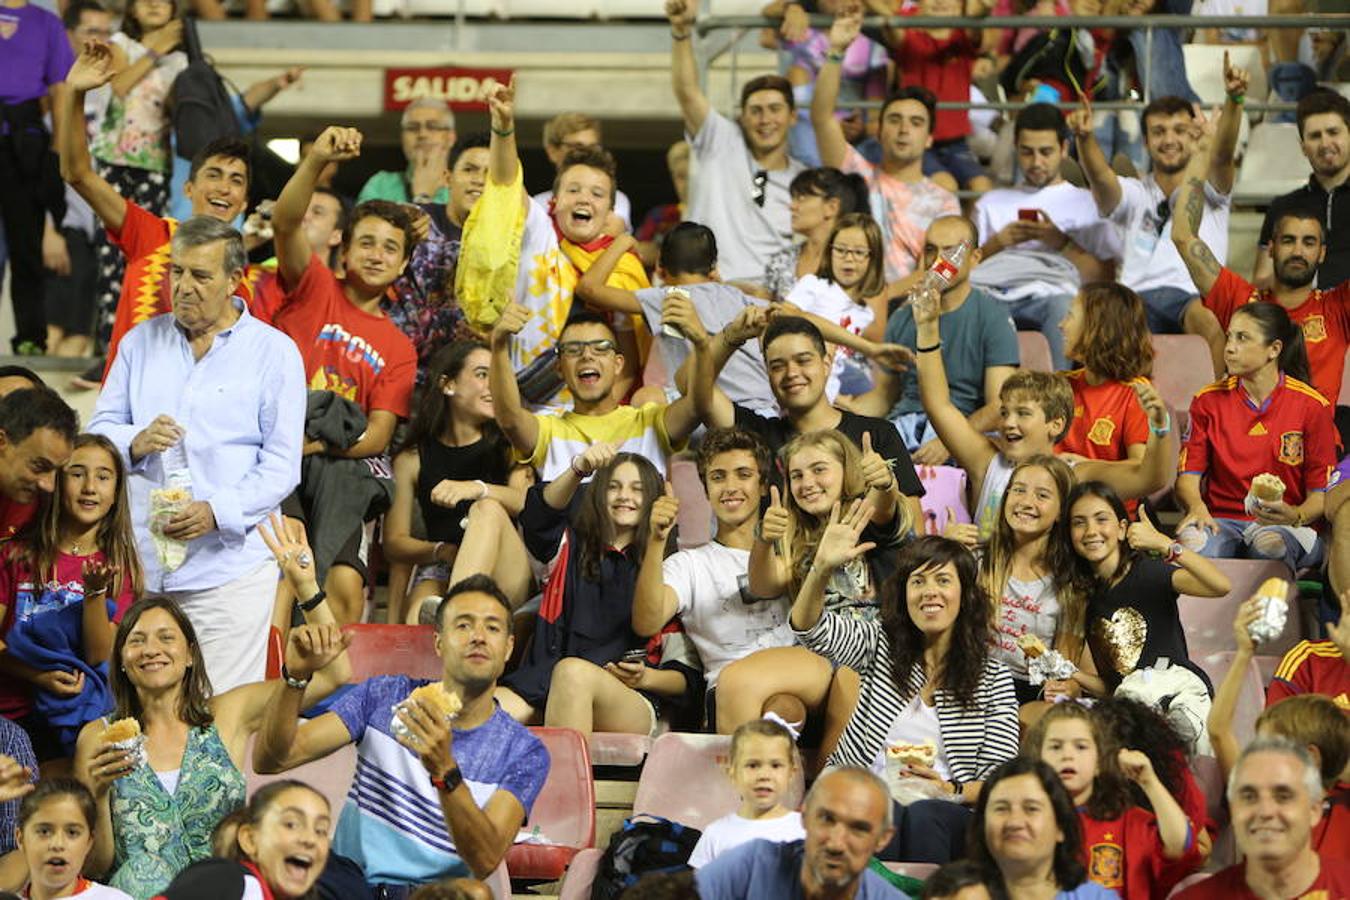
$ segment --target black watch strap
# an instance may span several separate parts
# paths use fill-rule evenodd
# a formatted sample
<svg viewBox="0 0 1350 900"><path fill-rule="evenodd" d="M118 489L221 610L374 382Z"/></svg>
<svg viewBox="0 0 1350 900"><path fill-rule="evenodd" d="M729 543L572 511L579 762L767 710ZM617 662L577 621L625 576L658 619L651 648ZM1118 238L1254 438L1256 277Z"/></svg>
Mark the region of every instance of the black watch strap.
<svg viewBox="0 0 1350 900"><path fill-rule="evenodd" d="M308 612L312 611L321 603L326 599L326 593L321 587L314 596L307 600L302 602L297 600L297 604L301 610Z"/></svg>
<svg viewBox="0 0 1350 900"><path fill-rule="evenodd" d="M440 791L448 794L456 790L464 781L461 770L458 766L454 766L449 769L439 778L431 778L432 785Z"/></svg>

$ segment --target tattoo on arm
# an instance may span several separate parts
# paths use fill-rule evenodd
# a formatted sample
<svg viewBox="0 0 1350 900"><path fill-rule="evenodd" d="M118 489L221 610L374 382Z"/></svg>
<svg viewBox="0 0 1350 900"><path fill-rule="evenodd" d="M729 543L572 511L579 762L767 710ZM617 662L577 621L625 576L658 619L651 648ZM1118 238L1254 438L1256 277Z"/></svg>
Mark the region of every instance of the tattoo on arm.
<svg viewBox="0 0 1350 900"><path fill-rule="evenodd" d="M1193 238L1187 247L1187 256L1192 265L1193 274L1203 274L1211 280L1218 278L1221 273L1222 266L1212 253L1209 247L1200 238Z"/></svg>
<svg viewBox="0 0 1350 900"><path fill-rule="evenodd" d="M1204 208L1204 189L1202 179L1193 177L1187 180L1189 191L1184 210L1190 230L1193 235L1198 235Z"/></svg>

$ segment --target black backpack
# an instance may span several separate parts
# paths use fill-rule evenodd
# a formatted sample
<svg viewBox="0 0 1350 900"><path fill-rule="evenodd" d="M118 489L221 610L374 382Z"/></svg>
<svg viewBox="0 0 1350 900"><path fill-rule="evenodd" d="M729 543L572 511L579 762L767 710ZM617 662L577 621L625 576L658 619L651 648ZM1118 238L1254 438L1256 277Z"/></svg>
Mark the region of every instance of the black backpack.
<svg viewBox="0 0 1350 900"><path fill-rule="evenodd" d="M184 18L183 48L189 60L188 65L174 80L169 99L176 151L180 157L190 160L210 142L219 138L241 136L242 130L237 119L232 98L224 80L204 56L194 17Z"/></svg>
<svg viewBox="0 0 1350 900"><path fill-rule="evenodd" d="M689 869L688 859L702 834L699 830L661 817L642 815L625 820L620 830L614 833L599 863L591 891L591 900L616 900L623 891L647 874L673 872Z"/></svg>

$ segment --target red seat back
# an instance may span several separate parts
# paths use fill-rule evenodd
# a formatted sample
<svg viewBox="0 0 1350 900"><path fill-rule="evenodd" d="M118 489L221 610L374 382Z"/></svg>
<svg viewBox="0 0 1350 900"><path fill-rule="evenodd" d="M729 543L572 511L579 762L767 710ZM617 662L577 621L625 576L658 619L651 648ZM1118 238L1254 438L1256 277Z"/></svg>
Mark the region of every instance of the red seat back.
<svg viewBox="0 0 1350 900"><path fill-rule="evenodd" d="M550 755L550 767L547 779L533 806L525 829L531 832L537 827L550 844L581 848L593 847L595 836L595 795L590 756L586 738L573 728L533 727L529 730L543 742Z"/></svg>
<svg viewBox="0 0 1350 900"><path fill-rule="evenodd" d="M559 900L590 900L593 882L598 870L604 851L596 848L579 851L572 859L561 884Z"/></svg>
<svg viewBox="0 0 1350 900"><path fill-rule="evenodd" d="M1201 336L1189 334L1151 335L1154 352L1152 380L1162 399L1170 408L1181 413L1188 413L1191 401L1198 391L1216 380L1209 345Z"/></svg>
<svg viewBox="0 0 1350 900"><path fill-rule="evenodd" d="M1241 691L1230 725L1233 734L1239 746L1245 746L1255 735L1255 721L1264 709L1265 701L1265 692L1260 671L1256 659L1248 662L1243 678ZM1208 674L1216 689L1232 666L1235 652L1227 651L1192 657L1194 661Z"/></svg>
<svg viewBox="0 0 1350 900"><path fill-rule="evenodd" d="M444 666L435 649L435 628L429 625L407 625L363 623L343 626L352 639L348 652L352 668L351 683L358 683L373 676L401 674L416 679L440 680L444 673Z"/></svg>
<svg viewBox="0 0 1350 900"><path fill-rule="evenodd" d="M1237 650L1232 630L1239 606L1269 577L1281 577L1290 583L1288 599L1290 606L1284 631L1277 639L1257 647L1259 653L1266 656L1280 656L1302 639L1301 613L1297 588L1289 569L1282 562L1271 560L1212 559L1213 563L1230 578L1232 590L1222 598L1206 598L1184 595L1177 599L1181 621L1185 630L1191 659L1197 661L1210 654Z"/></svg>

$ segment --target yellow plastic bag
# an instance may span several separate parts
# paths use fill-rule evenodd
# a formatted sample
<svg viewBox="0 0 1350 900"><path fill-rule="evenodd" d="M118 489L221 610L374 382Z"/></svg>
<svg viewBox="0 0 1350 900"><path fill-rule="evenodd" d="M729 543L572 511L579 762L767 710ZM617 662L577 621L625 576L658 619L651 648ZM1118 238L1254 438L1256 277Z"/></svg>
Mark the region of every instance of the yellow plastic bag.
<svg viewBox="0 0 1350 900"><path fill-rule="evenodd" d="M464 227L455 280L456 297L469 325L477 331L489 331L515 293L525 220L522 170L518 165L515 178L511 185L500 185L487 178L482 194L470 213Z"/></svg>

